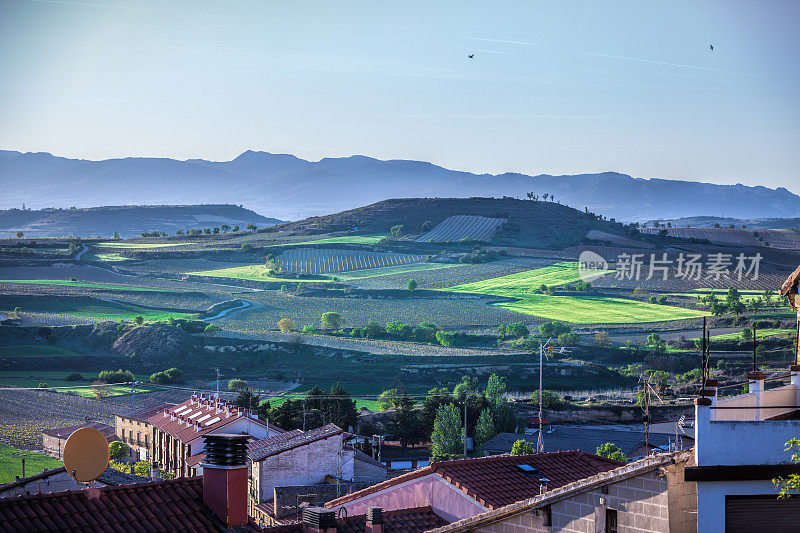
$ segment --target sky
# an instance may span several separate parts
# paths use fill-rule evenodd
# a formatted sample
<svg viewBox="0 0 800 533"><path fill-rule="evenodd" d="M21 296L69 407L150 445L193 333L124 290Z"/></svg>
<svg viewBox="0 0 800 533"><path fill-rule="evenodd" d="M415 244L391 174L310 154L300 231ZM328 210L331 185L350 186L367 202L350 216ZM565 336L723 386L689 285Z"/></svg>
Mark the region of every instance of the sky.
<svg viewBox="0 0 800 533"><path fill-rule="evenodd" d="M388 2L228 0L214 2L167 0L0 0L0 149L50 152L60 156L94 159L137 156L230 160L247 149L293 154L309 160L357 154L430 161L449 168L477 172L572 173L618 171L638 177L659 177L787 188L800 193L797 169L800 157L800 31L800 1L644 1Z"/></svg>

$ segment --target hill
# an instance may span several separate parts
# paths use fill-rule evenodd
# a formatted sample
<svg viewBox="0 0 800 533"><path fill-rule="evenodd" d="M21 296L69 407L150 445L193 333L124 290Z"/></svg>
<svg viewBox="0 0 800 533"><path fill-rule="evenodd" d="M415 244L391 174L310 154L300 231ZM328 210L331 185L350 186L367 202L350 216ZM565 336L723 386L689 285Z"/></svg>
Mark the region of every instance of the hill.
<svg viewBox="0 0 800 533"><path fill-rule="evenodd" d="M581 244L590 230L597 230L623 236L629 236L628 229L620 223L598 220L596 216L553 202L522 200L511 198L474 198L410 198L386 200L358 208L337 213L274 226L268 229L266 233L277 232L296 234L326 233L353 230L370 234L388 233L393 226L402 225L404 234L418 235L426 233L422 225L428 222L433 228L450 217L462 215L492 219L502 219L503 224L492 239L493 243L511 246L526 246L557 249ZM634 235L635 240L643 237Z"/></svg>
<svg viewBox="0 0 800 533"><path fill-rule="evenodd" d="M99 236L110 237L117 231L122 238L137 237L143 232L161 231L172 234L179 229L186 231L193 228L219 227L223 224L233 227L237 225L244 229L246 224L251 223L264 228L282 221L265 217L236 205L213 204L208 205L184 205L110 206L85 208L26 210L18 209L0 210L0 237L10 237L20 230L28 237Z"/></svg>
<svg viewBox="0 0 800 533"><path fill-rule="evenodd" d="M731 225L737 228L758 229L800 229L800 218L753 218L747 219L726 217L704 216L695 216L691 217L683 217L675 219L659 219L658 222L662 225L670 224L675 227L709 228L716 227L729 228ZM648 220L647 224L652 227L654 220Z"/></svg>
<svg viewBox="0 0 800 533"><path fill-rule="evenodd" d="M292 155L247 151L231 161L215 162L198 159L182 161L163 158L129 158L94 161L63 158L46 153L27 153L0 151L1 207L19 207L23 202L33 207L100 205L111 201L128 204L246 202L249 208L290 220L344 210L390 198L427 197L524 197L529 192L553 194L559 202L627 221L692 216L698 213L752 218L800 216L800 197L783 188L771 189L762 186L720 185L690 181L636 178L616 172L571 175L479 174L451 170L425 162L406 160L380 160L363 156L325 158L315 162L303 160Z"/></svg>

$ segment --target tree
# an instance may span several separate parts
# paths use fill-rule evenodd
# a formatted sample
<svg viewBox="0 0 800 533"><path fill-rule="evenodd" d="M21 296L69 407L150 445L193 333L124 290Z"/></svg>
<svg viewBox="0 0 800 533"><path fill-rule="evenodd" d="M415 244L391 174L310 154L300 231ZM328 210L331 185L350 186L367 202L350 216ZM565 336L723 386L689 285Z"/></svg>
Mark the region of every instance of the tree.
<svg viewBox="0 0 800 533"><path fill-rule="evenodd" d="M238 391L238 395L233 402L235 406L245 409L258 409L260 406L260 396L254 393L252 389L248 388L246 383L242 380L230 380L228 389ZM239 381L245 384L244 386L239 388L233 388L230 386L233 381ZM238 385L235 382L234 385Z"/></svg>
<svg viewBox="0 0 800 533"><path fill-rule="evenodd" d="M240 379L234 379L229 380L228 385L228 389L232 391L241 391L248 388L248 384L247 381Z"/></svg>
<svg viewBox="0 0 800 533"><path fill-rule="evenodd" d="M433 426L439 406L453 404L454 400L449 390L445 387L440 388L434 388L429 390L422 404L422 424L427 434L433 431Z"/></svg>
<svg viewBox="0 0 800 533"><path fill-rule="evenodd" d="M238 233L240 230L239 226L238 225L234 225L234 228L233 226L232 230L234 233Z"/></svg>
<svg viewBox="0 0 800 533"><path fill-rule="evenodd" d="M564 400L557 393L545 389L542 393L542 407L546 410L557 410L564 406ZM530 402L535 405L539 405L539 391L537 390L531 393Z"/></svg>
<svg viewBox="0 0 800 533"><path fill-rule="evenodd" d="M568 333L571 331L571 327L567 325L557 321L553 321L544 323L539 326L539 331L542 336L549 337L557 337L563 333Z"/></svg>
<svg viewBox="0 0 800 533"><path fill-rule="evenodd" d="M131 382L135 381L135 375L129 370L120 369L115 371L111 370L106 370L99 372L98 379L103 382L112 384L119 383Z"/></svg>
<svg viewBox="0 0 800 533"><path fill-rule="evenodd" d="M258 230L257 229L257 227L252 223L247 223L245 226L245 230L254 231Z"/></svg>
<svg viewBox="0 0 800 533"><path fill-rule="evenodd" d="M497 431L494 422L493 416L491 410L487 408L481 411L476 426L474 439L476 447L480 447L496 435Z"/></svg>
<svg viewBox="0 0 800 533"><path fill-rule="evenodd" d="M109 443L109 453L110 457L117 460L121 460L123 457L128 456L131 452L130 448L124 443L120 441L116 440Z"/></svg>
<svg viewBox="0 0 800 533"><path fill-rule="evenodd" d="M579 336L575 333L563 333L558 336L558 341L559 345L564 346L562 347L574 346L578 344Z"/></svg>
<svg viewBox="0 0 800 533"><path fill-rule="evenodd" d="M764 306L764 302L761 296L753 298L749 303L748 306L753 312L758 313L760 309Z"/></svg>
<svg viewBox="0 0 800 533"><path fill-rule="evenodd" d="M511 454L515 456L524 455L528 455L535 454L536 450L533 444L523 439L515 441L512 447Z"/></svg>
<svg viewBox="0 0 800 533"><path fill-rule="evenodd" d="M377 399L378 407L380 410L384 411L398 408L402 399L406 393L395 388L384 391L379 394Z"/></svg>
<svg viewBox="0 0 800 533"><path fill-rule="evenodd" d="M420 441L424 434L422 430L420 413L413 409L414 403L403 391L398 399L396 412L392 416L387 425L388 432L400 441L401 447L404 448L409 445L413 446Z"/></svg>
<svg viewBox="0 0 800 533"><path fill-rule="evenodd" d="M18 238L22 238L24 234L22 231L18 231L17 233L16 231L16 237Z"/></svg>
<svg viewBox="0 0 800 533"><path fill-rule="evenodd" d="M774 297L775 293L772 289L766 289L763 294L763 299L767 307L772 306L772 298Z"/></svg>
<svg viewBox="0 0 800 533"><path fill-rule="evenodd" d="M99 399L102 399L110 396L111 392L108 387L107 383L103 381L98 380L93 382L92 387L92 392L95 397Z"/></svg>
<svg viewBox="0 0 800 533"><path fill-rule="evenodd" d="M452 347L454 343L455 338L454 334L442 331L436 331L436 340L443 346L448 347Z"/></svg>
<svg viewBox="0 0 800 533"><path fill-rule="evenodd" d="M134 322L138 325L142 325L144 321L144 317L142 315L138 315L134 318Z"/></svg>
<svg viewBox="0 0 800 533"><path fill-rule="evenodd" d="M402 234L403 230L403 225L395 225L390 228L390 231L392 235L396 238L400 236Z"/></svg>
<svg viewBox="0 0 800 533"><path fill-rule="evenodd" d="M222 224L220 227L223 233L227 234L227 233L231 228L230 226L226 224Z"/></svg>
<svg viewBox="0 0 800 533"><path fill-rule="evenodd" d="M213 234L217 235L218 234L220 233L220 228L218 227L214 227L213 230Z"/></svg>
<svg viewBox="0 0 800 533"><path fill-rule="evenodd" d="M203 332L208 335L213 336L217 333L221 331L220 327L213 324L208 324L203 330Z"/></svg>
<svg viewBox="0 0 800 533"><path fill-rule="evenodd" d="M779 490L779 499L787 499L793 494L800 493L800 474L794 473L786 477L779 477L772 480ZM793 438L786 443L785 451L790 451L794 452L791 456L791 461L796 465L800 464L800 439Z"/></svg>
<svg viewBox="0 0 800 533"><path fill-rule="evenodd" d="M288 318L283 318L277 322L277 326L282 333L289 333L297 329L295 325L294 321Z"/></svg>
<svg viewBox="0 0 800 533"><path fill-rule="evenodd" d="M115 231L114 234L113 238L116 240L117 240L121 237L119 237L119 233Z"/></svg>
<svg viewBox="0 0 800 533"><path fill-rule="evenodd" d="M527 337L530 333L529 329L524 324L517 322L517 323L502 324L497 328L502 338L508 337L521 338Z"/></svg>
<svg viewBox="0 0 800 533"><path fill-rule="evenodd" d="M456 385L453 390L453 397L459 402L464 402L467 397L471 395L476 394L478 390L477 385L477 378L471 378L465 375L462 378L461 382Z"/></svg>
<svg viewBox="0 0 800 533"><path fill-rule="evenodd" d="M507 387L505 377L501 377L494 373L488 378L485 395L490 405L494 407L500 403L504 399L504 395Z"/></svg>
<svg viewBox="0 0 800 533"><path fill-rule="evenodd" d="M431 435L432 449L432 460L440 460L463 456L463 452L464 438L459 409L454 405L441 405L437 410L433 426L433 431Z"/></svg>
<svg viewBox="0 0 800 533"><path fill-rule="evenodd" d="M595 334L594 341L595 346L608 346L611 344L609 336L607 332L601 331Z"/></svg>
<svg viewBox="0 0 800 533"><path fill-rule="evenodd" d="M324 312L321 317L321 323L324 329L329 329L338 330L342 328L344 322L342 317L340 314L333 312Z"/></svg>
<svg viewBox="0 0 800 533"><path fill-rule="evenodd" d="M617 461L626 462L627 458L620 448L617 445L610 442L606 442L596 448L596 455Z"/></svg>
<svg viewBox="0 0 800 533"><path fill-rule="evenodd" d="M322 409L325 419L328 423L332 423L348 431L350 427L356 428L358 424L358 412L355 406L355 400L350 399L350 393L338 383L331 387L329 396L322 399Z"/></svg>
<svg viewBox="0 0 800 533"><path fill-rule="evenodd" d="M170 383L183 383L183 371L175 367L174 367L164 371L165 376L167 377Z"/></svg>
<svg viewBox="0 0 800 533"><path fill-rule="evenodd" d="M410 279L407 284L407 289L411 292L415 291L417 287L417 283L414 279Z"/></svg>
<svg viewBox="0 0 800 533"><path fill-rule="evenodd" d="M211 233L211 228L204 228L203 231L206 235L210 235Z"/></svg>

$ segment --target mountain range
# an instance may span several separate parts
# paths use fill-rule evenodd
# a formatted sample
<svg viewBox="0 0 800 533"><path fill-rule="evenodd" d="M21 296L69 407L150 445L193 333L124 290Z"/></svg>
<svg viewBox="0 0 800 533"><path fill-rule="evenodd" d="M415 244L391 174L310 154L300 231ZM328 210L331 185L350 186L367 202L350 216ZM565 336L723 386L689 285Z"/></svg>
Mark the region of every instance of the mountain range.
<svg viewBox="0 0 800 533"><path fill-rule="evenodd" d="M95 161L60 157L47 153L23 153L15 151L0 151L0 208L20 207L23 203L32 208L134 204L241 204L267 216L287 220L337 212L389 198L426 197L524 197L528 193L554 195L555 201L580 209L585 209L624 221L637 221L706 215L742 218L800 217L800 197L784 188L773 189L761 186L721 185L692 181L636 178L617 172L553 176L546 174L532 176L518 173L482 174L451 170L426 162L407 160L380 160L360 155L309 161L287 154L247 151L230 161L217 162L200 159L181 160L136 157Z"/></svg>

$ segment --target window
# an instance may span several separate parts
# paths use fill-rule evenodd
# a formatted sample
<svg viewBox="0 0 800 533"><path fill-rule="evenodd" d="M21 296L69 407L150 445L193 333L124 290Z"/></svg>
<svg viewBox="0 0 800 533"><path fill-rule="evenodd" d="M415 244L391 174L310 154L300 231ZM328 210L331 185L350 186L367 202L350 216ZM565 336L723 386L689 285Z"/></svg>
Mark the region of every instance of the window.
<svg viewBox="0 0 800 533"><path fill-rule="evenodd" d="M550 505L546 506L542 509L543 513L543 518L542 525L545 526L552 526L552 510Z"/></svg>
<svg viewBox="0 0 800 533"><path fill-rule="evenodd" d="M617 518L618 520L617 510L613 509L606 509L606 516L605 533L617 533L618 530L617 525Z"/></svg>

